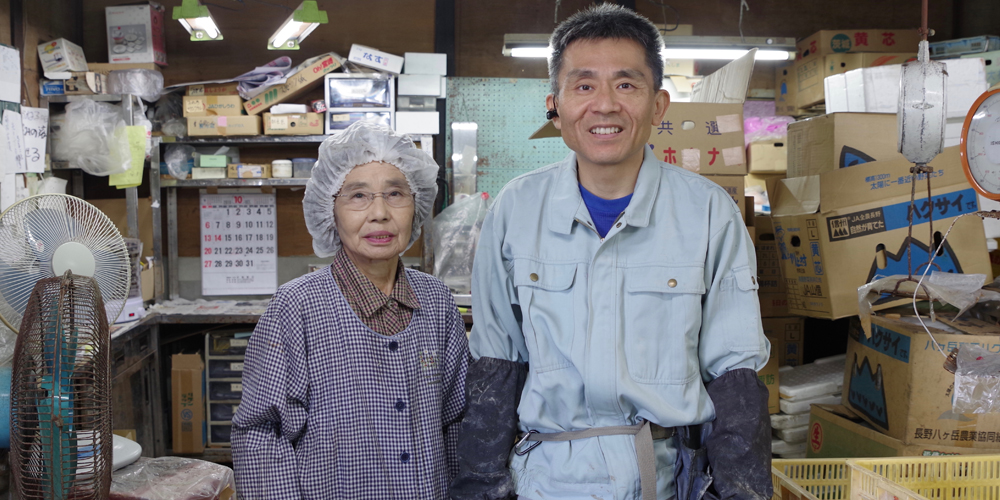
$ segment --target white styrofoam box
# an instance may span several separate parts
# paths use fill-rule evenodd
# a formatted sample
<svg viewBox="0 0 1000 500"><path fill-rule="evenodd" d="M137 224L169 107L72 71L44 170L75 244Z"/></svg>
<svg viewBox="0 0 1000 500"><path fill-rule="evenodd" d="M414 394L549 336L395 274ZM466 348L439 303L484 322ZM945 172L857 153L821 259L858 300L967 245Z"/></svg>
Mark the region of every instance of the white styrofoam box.
<svg viewBox="0 0 1000 500"><path fill-rule="evenodd" d="M404 53L404 70L405 74L420 74L445 76L447 73L447 55L438 53L421 53L408 52Z"/></svg>
<svg viewBox="0 0 1000 500"><path fill-rule="evenodd" d="M403 134L426 135L435 135L439 133L439 113L436 111L396 111L396 132Z"/></svg>
<svg viewBox="0 0 1000 500"><path fill-rule="evenodd" d="M826 103L826 113L848 112L848 97L846 83L846 76L843 74L838 74L825 78L824 83L824 88Z"/></svg>
<svg viewBox="0 0 1000 500"><path fill-rule="evenodd" d="M896 114L898 105L901 69L901 65L886 65L876 67L856 69L845 73L849 112L885 113ZM946 118L951 119L964 119L975 100L988 88L984 61L980 58L962 58L939 61L946 64L948 73L946 96L947 109ZM863 94L863 106L858 100Z"/></svg>
<svg viewBox="0 0 1000 500"><path fill-rule="evenodd" d="M399 74L403 66L404 58L399 56L383 52L373 48L357 44L353 44L349 53L348 60L357 64L379 70L395 74Z"/></svg>
<svg viewBox="0 0 1000 500"><path fill-rule="evenodd" d="M989 86L1000 84L1000 51L993 51L984 53L963 55L962 58L972 58L979 57L984 59L987 81Z"/></svg>
<svg viewBox="0 0 1000 500"><path fill-rule="evenodd" d="M784 441L776 438L773 438L771 442L772 453L780 455L794 454L801 453L805 453L806 449L806 443L804 442L793 444Z"/></svg>
<svg viewBox="0 0 1000 500"><path fill-rule="evenodd" d="M816 362L795 367L787 372L781 374L781 382L779 386L779 391L783 400L797 401L834 393L840 392L843 386L845 354L822 359Z"/></svg>
<svg viewBox="0 0 1000 500"><path fill-rule="evenodd" d="M901 65L889 65L870 68L862 73L864 101L864 112L879 113L887 113L896 114L898 106L901 72Z"/></svg>
<svg viewBox="0 0 1000 500"><path fill-rule="evenodd" d="M794 414L809 413L811 404L840 404L842 396L838 393L831 395L826 395L800 401L793 401L785 399L781 399L779 403L780 410L787 414Z"/></svg>
<svg viewBox="0 0 1000 500"><path fill-rule="evenodd" d="M403 96L439 96L441 85L441 76L437 75L415 74L400 74L397 80L397 94Z"/></svg>
<svg viewBox="0 0 1000 500"><path fill-rule="evenodd" d="M946 64L948 73L946 101L947 111L946 118L964 118L978 97L989 88L986 77L985 64L983 58L961 58L957 59L949 59L940 61Z"/></svg>
<svg viewBox="0 0 1000 500"><path fill-rule="evenodd" d="M770 414L771 427L778 430L787 429L808 425L809 419L809 413L803 414L791 415L780 413Z"/></svg>
<svg viewBox="0 0 1000 500"><path fill-rule="evenodd" d="M806 441L809 426L808 424L798 427L776 430L774 434L783 441L790 444L802 443Z"/></svg>
<svg viewBox="0 0 1000 500"><path fill-rule="evenodd" d="M865 112L864 76L860 69L844 73L845 85L845 91L847 98L849 112Z"/></svg>
<svg viewBox="0 0 1000 500"><path fill-rule="evenodd" d="M72 71L83 72L88 71L88 65L83 51L81 47L63 38L60 38L43 44L39 44L37 49L43 72L47 75L54 72L67 72Z"/></svg>

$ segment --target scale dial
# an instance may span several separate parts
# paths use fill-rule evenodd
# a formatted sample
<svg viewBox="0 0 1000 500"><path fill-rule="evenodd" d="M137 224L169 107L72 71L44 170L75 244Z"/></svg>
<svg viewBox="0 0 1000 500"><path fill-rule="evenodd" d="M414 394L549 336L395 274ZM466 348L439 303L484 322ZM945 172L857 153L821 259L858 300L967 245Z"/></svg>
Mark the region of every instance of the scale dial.
<svg viewBox="0 0 1000 500"><path fill-rule="evenodd" d="M965 174L973 188L981 195L992 200L1000 201L1000 89L984 92L973 105L964 122L961 138L960 154Z"/></svg>

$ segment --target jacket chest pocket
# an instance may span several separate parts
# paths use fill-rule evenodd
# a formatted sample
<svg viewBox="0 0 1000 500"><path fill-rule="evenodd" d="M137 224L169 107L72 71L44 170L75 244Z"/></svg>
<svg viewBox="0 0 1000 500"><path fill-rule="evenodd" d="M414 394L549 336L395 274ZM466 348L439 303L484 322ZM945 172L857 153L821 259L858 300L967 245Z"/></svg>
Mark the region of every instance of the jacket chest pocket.
<svg viewBox="0 0 1000 500"><path fill-rule="evenodd" d="M625 355L629 374L635 382L653 384L680 384L688 382L698 375L698 345L701 322L702 298L706 290L704 283L704 268L700 266L680 266L676 267L651 267L629 268L624 271Z"/></svg>
<svg viewBox="0 0 1000 500"><path fill-rule="evenodd" d="M514 262L513 283L517 289L522 315L522 328L530 355L529 365L534 372L543 372L570 366L575 319L575 303L577 264L552 264L517 258Z"/></svg>

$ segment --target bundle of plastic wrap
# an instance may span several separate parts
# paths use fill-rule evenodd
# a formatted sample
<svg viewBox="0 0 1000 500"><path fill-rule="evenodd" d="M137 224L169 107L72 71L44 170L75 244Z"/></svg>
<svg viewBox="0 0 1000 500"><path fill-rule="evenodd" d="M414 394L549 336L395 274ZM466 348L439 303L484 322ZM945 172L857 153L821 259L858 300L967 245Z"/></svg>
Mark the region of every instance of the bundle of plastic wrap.
<svg viewBox="0 0 1000 500"><path fill-rule="evenodd" d="M162 73L156 70L136 69L110 71L108 75L108 88L110 94L128 94L137 96L146 101L153 102L158 100L163 90L164 80Z"/></svg>

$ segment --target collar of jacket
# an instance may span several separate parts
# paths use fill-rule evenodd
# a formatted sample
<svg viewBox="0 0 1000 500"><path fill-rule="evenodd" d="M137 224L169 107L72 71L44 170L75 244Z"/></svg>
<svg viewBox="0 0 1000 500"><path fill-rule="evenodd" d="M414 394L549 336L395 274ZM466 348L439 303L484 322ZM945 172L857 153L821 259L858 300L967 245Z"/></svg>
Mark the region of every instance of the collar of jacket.
<svg viewBox="0 0 1000 500"><path fill-rule="evenodd" d="M576 153L571 153L559 166L560 172L545 216L548 228L556 233L569 234L576 220L590 220L590 215L580 193L577 172ZM631 201L626 210L623 218L628 225L638 227L648 227L651 212L659 188L661 172L660 163L650 149L644 147L644 155Z"/></svg>

